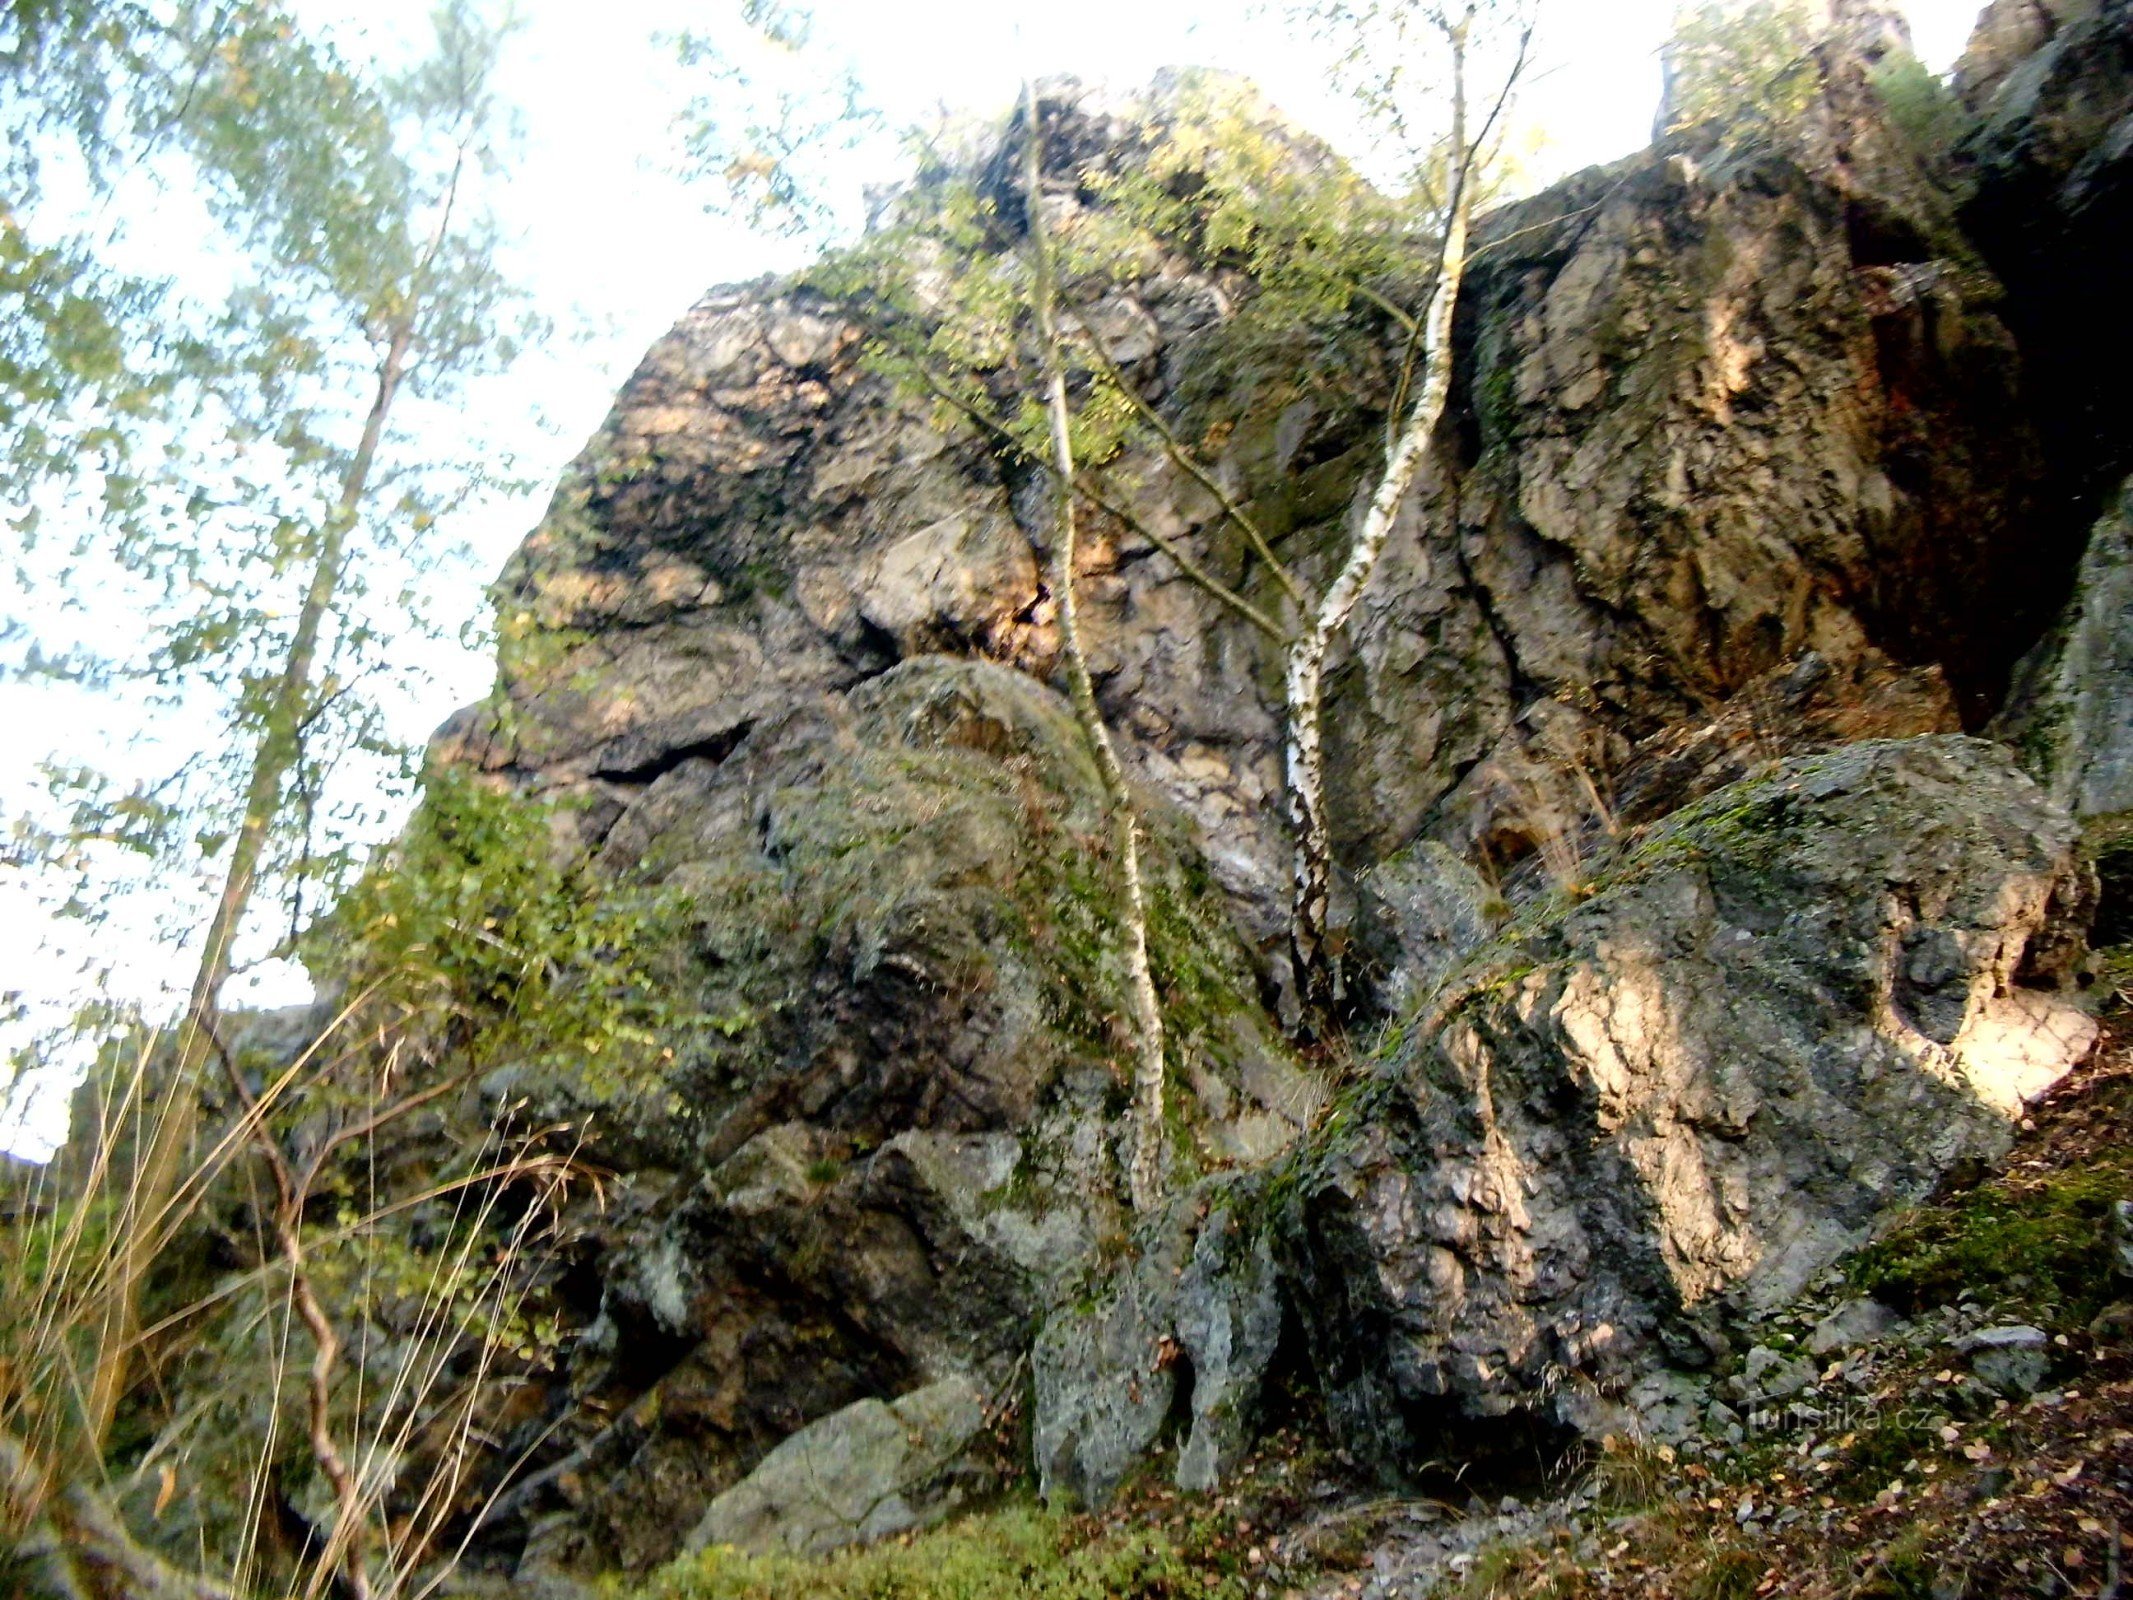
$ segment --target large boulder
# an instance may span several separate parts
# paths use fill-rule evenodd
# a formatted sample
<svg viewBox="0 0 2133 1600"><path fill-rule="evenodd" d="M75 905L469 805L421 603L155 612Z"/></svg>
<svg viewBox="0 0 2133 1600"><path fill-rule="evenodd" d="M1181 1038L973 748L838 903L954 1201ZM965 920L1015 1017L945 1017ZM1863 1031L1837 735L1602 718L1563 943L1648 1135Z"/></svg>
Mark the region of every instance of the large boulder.
<svg viewBox="0 0 2133 1600"><path fill-rule="evenodd" d="M1174 1481L1186 1491L1212 1491L1249 1444L1260 1392L1280 1339L1282 1314L1269 1235L1241 1218L1263 1208L1254 1185L1217 1182L1182 1196L1140 1236L1140 1254L1090 1299L1069 1301L1054 1308L1034 1344L1032 1433L1040 1490L1049 1501L1100 1506L1169 1428L1177 1430Z"/></svg>
<svg viewBox="0 0 2133 1600"><path fill-rule="evenodd" d="M2000 1156L2023 1109L2092 1047L2097 1025L2058 991L2075 950L2062 924L2083 895L2071 821L1999 746L1954 736L1859 744L1720 791L1636 842L1586 889L1534 910L1468 962L1410 1022L1405 1043L1300 1165L1300 1200L1288 1226L1296 1305L1334 1419L1356 1447L1397 1462L1426 1431L1462 1414L1596 1415L1579 1397L1617 1391L1659 1360L1706 1361L1719 1310L1781 1303L1891 1211L1924 1196L1947 1174Z"/></svg>
<svg viewBox="0 0 2133 1600"><path fill-rule="evenodd" d="M796 1432L773 1450L744 1480L714 1499L688 1540L690 1550L724 1545L755 1554L784 1553L819 1555L847 1545L870 1542L910 1530L943 1515L962 1499L954 1469L987 1420L983 1394L965 1378L948 1378L886 1403L870 1397Z"/></svg>

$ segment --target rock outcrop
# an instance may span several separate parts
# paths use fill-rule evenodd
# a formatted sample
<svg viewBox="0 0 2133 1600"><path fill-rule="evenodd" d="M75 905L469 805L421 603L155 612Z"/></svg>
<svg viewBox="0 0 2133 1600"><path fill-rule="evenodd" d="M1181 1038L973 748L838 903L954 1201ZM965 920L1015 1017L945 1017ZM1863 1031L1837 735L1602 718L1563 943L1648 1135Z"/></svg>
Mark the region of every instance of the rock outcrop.
<svg viewBox="0 0 2133 1600"><path fill-rule="evenodd" d="M1182 1490L1211 1491L1249 1442L1254 1405L1279 1343L1283 1314L1269 1234L1239 1214L1258 1205L1255 1188L1218 1183L1182 1197L1145 1236L1141 1255L1090 1303L1056 1306L1034 1344L1032 1433L1039 1486L1046 1498L1093 1505L1104 1502L1174 1420L1183 1422L1173 1478Z"/></svg>
<svg viewBox="0 0 2133 1600"><path fill-rule="evenodd" d="M1353 1447L1394 1463L1453 1418L1548 1406L1571 1424L1664 1358L1702 1364L1727 1300L1762 1309L1785 1301L1894 1209L1923 1198L1948 1173L1998 1157L2025 1103L2051 1086L2094 1045L2097 1025L2064 995L2074 955L2061 932L2086 890L2070 821L1996 744L1935 737L1857 744L1721 791L1661 825L1579 892L1534 908L1451 978L1348 1115L1300 1161L1295 1295L1331 1414Z"/></svg>
<svg viewBox="0 0 2133 1600"><path fill-rule="evenodd" d="M2077 576L2075 594L2059 624L2026 662L2000 727L2055 798L2082 821L2116 833L2133 823L2133 484L2127 484L2092 531Z"/></svg>
<svg viewBox="0 0 2133 1600"><path fill-rule="evenodd" d="M1307 1388L1342 1445L1393 1473L1532 1430L1601 1429L1674 1402L1740 1311L1779 1302L1900 1205L1997 1158L2024 1103L2082 1056L2094 1029L2072 998L2095 889L2078 822L2129 807L2127 510L2096 520L2102 474L2127 446L2070 331L2116 315L2130 0L2000 0L1960 81L1978 124L1958 152L1921 152L1887 119L1863 63L1832 44L1821 101L1791 129L1703 124L1490 216L1460 313L1454 410L1333 664L1327 730L1355 1051L1288 1044L1278 647L1185 579L1150 529L1277 618L1291 604L1204 487L1139 435L1102 468L1124 516L1091 514L1079 583L1094 675L1148 821L1153 959L1172 1038L1169 1206L1136 1220L1123 1203L1126 1100L1100 789L1060 694L1040 469L892 386L839 306L791 281L715 290L654 347L500 583L499 694L442 730L433 755L555 804L556 847L682 912L663 966L677 1022L640 1070L600 1086L510 1066L483 1083L487 1103L579 1127L606 1201L571 1211L548 1294L562 1353L513 1389L470 1559L521 1585L657 1564L687 1539L807 1552L918 1525L988 1478L972 1453L1016 1438L1047 1495L1096 1503L1152 1454L1183 1489L1211 1487L1253 1441L1264 1394ZM1085 313L1115 359L1308 583L1325 581L1376 466L1400 360L1397 330L1361 304L1276 360L1230 339L1250 279L1179 246L1087 291ZM1132 101L1047 86L1046 205L1088 208L1192 102L1189 78ZM1019 121L981 140L967 171L997 215L986 249L1017 249Z"/></svg>
<svg viewBox="0 0 2133 1600"><path fill-rule="evenodd" d="M2029 379L2026 389L2046 446L2053 492L2044 499L2034 550L2047 569L2070 565L2102 500L2133 467L2133 430L2127 429L2120 377L2133 357L2133 334L2119 308L2123 298L2121 263L2133 247L2133 5L2124 0L1995 0L1957 77L1979 122L1958 151L1970 185L1960 220L2007 288L2006 314L2021 342Z"/></svg>
<svg viewBox="0 0 2133 1600"><path fill-rule="evenodd" d="M944 1514L961 1498L953 1470L985 1422L984 1396L965 1378L947 1378L888 1403L866 1398L803 1429L781 1443L740 1483L714 1499L689 1539L690 1549L727 1545L753 1553L815 1554L908 1531Z"/></svg>
<svg viewBox="0 0 2133 1600"><path fill-rule="evenodd" d="M1426 836L1504 867L1595 809L1566 767L1635 773L1686 726L1752 719L1765 757L1857 738L1943 730L1982 716L2061 593L2043 600L2025 637L2019 526L2034 466L2011 344L1940 194L1872 115L1864 83L1845 84L1846 102L1792 143L1698 131L1498 215L1466 298L1463 415L1435 483L1402 523L1334 673L1332 799L1346 859L1367 865ZM712 295L655 348L505 581L507 737L470 716L447 746L581 807L583 836L596 841L676 761L718 755L779 710L930 650L976 654L1045 677L1056 646L1029 546L1029 469L865 372L859 333L816 297L773 285ZM1088 633L1107 709L1142 780L1175 803L1278 983L1283 873L1274 652L1124 525L1097 517L1084 576ZM1209 460L1306 578L1325 578L1350 504L1369 471L1389 387L1380 328L1358 313L1358 371L1226 372L1220 308L1245 286L1180 258L1104 297L1118 358L1187 435L1222 438ZM1107 471L1138 517L1271 610L1283 599L1203 490L1145 442ZM1080 204L1079 171L1133 141L1165 108L1075 101L1048 142L1055 204ZM1775 685L1810 651L1825 665L1809 693L1786 705ZM1694 792L1672 766L1642 808L1655 815Z"/></svg>
<svg viewBox="0 0 2133 1600"><path fill-rule="evenodd" d="M1301 1209L1228 1200L1221 1168L1262 1169L1313 1128L1328 1095L1283 1049L1277 658L1123 521L1096 516L1081 581L1103 704L1159 827L1158 971L1178 1035L1183 1209L1143 1230L1120 1268L1119 1109L1090 779L1049 679L1058 649L1041 572L1041 487L1025 462L898 393L864 363L861 332L812 290L771 284L713 294L658 345L504 581L503 706L448 728L439 750L563 804L576 845L700 908L683 971L708 1019L647 1103L602 1105L597 1140L646 1176L598 1230L594 1384L649 1419L585 1444L599 1468L532 1545L549 1565L638 1564L684 1528L793 1428L928 1383L1005 1381L1034 1317L1034 1458L1045 1489L1093 1501L1173 1434L1181 1484L1209 1484L1242 1444L1285 1318L1313 1318L1325 1390L1357 1440L1392 1462L1424 1413L1596 1407L1661 1356L1694 1357L1699 1316L1729 1295L1777 1296L1893 1204L1996 1148L2008 1115L2084 1047L2083 1025L2020 964L2061 960L2076 901L2064 822L1985 748L1939 737L1983 721L2064 589L2020 538L2042 471L1997 290L1941 186L1879 114L1861 67L1790 137L1705 126L1492 217L1461 319L1461 405L1336 663L1330 731L1352 963L1410 1035L1393 1073L1313 1144ZM1179 254L1091 307L1117 359L1310 581L1323 581L1374 457L1389 382L1382 329L1357 312L1346 367L1282 372L1230 361L1224 315L1248 283ZM1106 476L1134 514L1271 612L1285 602L1209 497L1150 442L1129 442ZM1124 160L1186 101L1177 86L1141 104L1051 91L1048 204L1100 205L1083 172ZM971 170L1010 185L1012 126ZM1622 881L1567 907L1558 898L1604 861Z"/></svg>

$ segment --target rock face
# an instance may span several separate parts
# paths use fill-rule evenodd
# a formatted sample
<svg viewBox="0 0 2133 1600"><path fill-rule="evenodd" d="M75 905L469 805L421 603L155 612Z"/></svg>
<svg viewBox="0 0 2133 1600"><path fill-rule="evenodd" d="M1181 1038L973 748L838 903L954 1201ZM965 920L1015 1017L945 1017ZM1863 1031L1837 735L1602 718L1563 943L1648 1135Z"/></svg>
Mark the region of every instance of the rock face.
<svg viewBox="0 0 2133 1600"><path fill-rule="evenodd" d="M2044 48L2066 25L2095 10L2095 0L1993 0L1982 9L1967 45L1952 74L1952 87L1972 112L1982 110L2011 75Z"/></svg>
<svg viewBox="0 0 2133 1600"><path fill-rule="evenodd" d="M1961 210L1963 224L2009 289L2008 315L2021 341L2057 491L2042 505L2046 560L2076 554L2100 503L2133 466L2119 375L2133 356L2133 332L2117 309L2123 295L2122 263L2133 244L2133 5L2126 0L1997 0L1957 75L1980 120L1961 149L1972 189Z"/></svg>
<svg viewBox="0 0 2133 1600"><path fill-rule="evenodd" d="M2066 953L2052 936L2061 903L2080 892L2071 822L1998 746L1942 737L1858 744L1720 792L1664 824L1601 875L1591 893L1533 911L1453 977L1374 1087L1369 1113L1352 1116L1310 1159L1297 1220L1298 1294L1329 1406L1355 1447L1402 1460L1418 1429L1534 1405L1590 1382L1612 1393L1663 1354L1694 1361L1723 1301L1765 1306L1787 1299L1894 1207L1919 1199L1959 1163L1996 1158L2025 1102L2055 1082L2094 1044L2095 1024L2057 992Z"/></svg>
<svg viewBox="0 0 2133 1600"><path fill-rule="evenodd" d="M2051 793L2079 819L2112 831L2133 818L2133 483L2127 484L2092 531L2077 575L2075 595L2057 627L2026 662L2001 728Z"/></svg>
<svg viewBox="0 0 2133 1600"><path fill-rule="evenodd" d="M1688 726L1753 722L1765 756L1860 738L1945 730L1983 713L2058 593L2024 634L2026 573L2011 536L2030 491L2031 448L2015 397L2017 358L1943 200L1847 83L1847 102L1792 144L1699 131L1502 214L1464 302L1468 371L1459 429L1368 591L1333 682L1333 808L1346 858L1366 865L1426 837L1504 867L1595 817L1576 765L1616 783L1638 772L1648 815L1739 772L1692 775L1663 759ZM595 841L676 761L717 756L797 700L839 692L918 652L974 653L1047 677L1056 644L1030 552L1028 471L866 375L857 332L809 294L770 286L712 295L655 348L506 580L508 736L472 716L450 731L447 748L582 806L582 832ZM1123 524L1095 517L1084 574L1086 626L1106 707L1142 780L1174 801L1277 985L1287 844L1279 823L1277 654ZM1240 284L1176 259L1103 299L1130 373L1187 435L1222 438L1209 460L1307 579L1331 572L1343 519L1371 467L1389 382L1382 329L1359 320L1354 370L1226 371L1220 309ZM1206 493L1145 442L1107 470L1136 515L1271 611L1284 602ZM1131 146L1155 110L1074 101L1048 143L1053 204L1081 205L1078 172ZM1811 692L1787 703L1784 684L1810 653L1820 664Z"/></svg>
<svg viewBox="0 0 2133 1600"><path fill-rule="evenodd" d="M2065 998L2093 893L2070 814L2127 808L2127 510L2105 517L2056 632L2114 439L2070 330L2120 316L2100 266L2046 287L2069 251L2116 269L2128 7L1998 4L1962 84L1979 117L1954 188L1884 118L1862 61L1832 43L1821 102L1789 130L1704 125L1494 215L1461 305L1453 411L1333 663L1327 739L1356 1037L1387 1028L1375 1056L1303 1058L1288 1046L1278 648L1183 578L1150 529L1277 618L1290 604L1203 487L1139 435L1102 468L1127 517L1091 514L1078 581L1096 680L1148 822L1153 958L1172 1040L1170 1205L1137 1220L1123 1206L1126 1088L1100 788L1059 693L1042 477L1018 455L892 388L837 305L791 282L716 290L654 347L502 580L499 695L444 728L434 754L556 803L558 846L683 909L667 969L680 1024L619 1088L502 1070L484 1092L585 1131L607 1203L571 1213L552 1293L564 1354L516 1391L474 1560L520 1585L653 1565L698 1540L807 1551L915 1525L972 1483L966 1446L1023 1417L1045 1493L1095 1503L1155 1451L1182 1488L1208 1488L1252 1441L1263 1394L1308 1378L1342 1443L1393 1471L1516 1433L1685 1407L1678 1366L1707 1364L1731 1309L1780 1301L1895 1207L2002 1150L2010 1118L2087 1049L2094 1025ZM1308 583L1324 583L1377 465L1401 340L1364 305L1276 361L1229 338L1252 283L1178 248L1086 293L1114 358ZM1048 87L1045 204L1069 218L1185 111L1189 82L1128 102ZM1015 250L1019 124L977 148L968 169ZM2044 785L1980 738L2018 661L2021 687L2000 723ZM1869 4L1831 7L1887 45Z"/></svg>
<svg viewBox="0 0 2133 1600"><path fill-rule="evenodd" d="M929 654L766 720L725 756L684 756L609 827L601 849L623 869L686 906L689 935L675 972L704 1026L681 1038L649 1093L588 1105L567 1085L519 1083L558 1116L590 1116L597 1158L630 1174L585 1228L579 1268L600 1285L573 1379L624 1417L586 1442L567 1497L559 1484L524 1509L557 1518L534 1546L538 1566L645 1565L666 1557L706 1505L796 1427L864 1399L948 1380L1002 1383L1023 1353L1027 1327L1118 1220L1124 1093L1110 1065L1116 1002L1100 871L1100 789L1062 700L1033 678L990 664ZM1185 1150L1178 1172L1272 1154L1303 1131L1311 1089L1258 1005L1252 973L1223 912L1163 844L1182 828L1155 828L1149 874L1158 914L1153 957L1193 1070L1172 1092Z"/></svg>

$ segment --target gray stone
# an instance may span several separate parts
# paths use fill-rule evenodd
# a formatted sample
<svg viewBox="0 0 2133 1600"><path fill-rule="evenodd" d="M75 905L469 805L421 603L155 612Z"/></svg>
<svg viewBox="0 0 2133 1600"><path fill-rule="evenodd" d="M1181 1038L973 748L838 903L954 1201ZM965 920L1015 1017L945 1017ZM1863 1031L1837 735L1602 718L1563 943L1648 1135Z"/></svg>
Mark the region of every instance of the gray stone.
<svg viewBox="0 0 2133 1600"><path fill-rule="evenodd" d="M1738 1443L1744 1436L1744 1426L1740 1414L1723 1401L1713 1399L1704 1412L1708 1432Z"/></svg>
<svg viewBox="0 0 2133 1600"><path fill-rule="evenodd" d="M1240 1228L1223 1184L1181 1195L1142 1235L1142 1254L1112 1278L1093 1304L1059 1306L1049 1315L1032 1352L1034 1410L1032 1428L1040 1490L1047 1500L1099 1507L1154 1444L1171 1416L1181 1376L1190 1377L1189 1426L1179 1448L1174 1480L1185 1490L1214 1489L1248 1443L1260 1387L1278 1341L1282 1317L1275 1266L1267 1238Z"/></svg>
<svg viewBox="0 0 2133 1600"><path fill-rule="evenodd" d="M2121 1200L2113 1204L2111 1224L2111 1241L2115 1268L2120 1276L2133 1277L2133 1201Z"/></svg>
<svg viewBox="0 0 2133 1600"><path fill-rule="evenodd" d="M950 1468L985 1424L984 1395L966 1378L952 1376L889 1403L864 1399L808 1426L778 1445L745 1479L713 1500L688 1540L688 1549L728 1545L757 1555L776 1551L813 1555L894 1535L932 1520L951 1506Z"/></svg>
<svg viewBox="0 0 2133 1600"><path fill-rule="evenodd" d="M906 653L916 653L977 635L992 618L1032 606L1039 590L1036 566L1027 537L1006 517L954 515L904 537L882 552L859 596L859 614L892 636Z"/></svg>
<svg viewBox="0 0 2133 1600"><path fill-rule="evenodd" d="M1124 1273L1104 1300L1092 1307L1063 1306L1050 1313L1032 1350L1033 1404L1032 1438L1040 1491L1046 1500L1094 1507L1102 1505L1156 1440L1171 1409L1176 1387L1174 1364L1165 1342L1173 1338L1170 1295L1160 1271Z"/></svg>
<svg viewBox="0 0 2133 1600"><path fill-rule="evenodd" d="M1809 1336L1808 1349L1815 1356L1822 1357L1876 1342L1895 1331L1901 1319L1892 1309L1870 1297L1859 1297L1846 1302L1820 1321Z"/></svg>
<svg viewBox="0 0 2133 1600"><path fill-rule="evenodd" d="M1425 840L1359 875L1358 888L1389 925L1397 953L1385 994L1390 1005L1401 1009L1422 1003L1460 959L1489 939L1508 908L1473 867L1440 841Z"/></svg>
<svg viewBox="0 0 2133 1600"><path fill-rule="evenodd" d="M1265 1235L1246 1235L1225 1210L1216 1214L1198 1236L1191 1261L1178 1282L1174 1317L1177 1336L1192 1364L1191 1426L1176 1463L1175 1481L1181 1489L1203 1493L1216 1488L1248 1445L1260 1386L1278 1342L1282 1317L1272 1253Z"/></svg>
<svg viewBox="0 0 2133 1600"><path fill-rule="evenodd" d="M1972 1371L1982 1381L2011 1398L2034 1394L2042 1386L2050 1366L2049 1339L2042 1330L2026 1325L2002 1325L1973 1332L1956 1341L1956 1350L1967 1357Z"/></svg>
<svg viewBox="0 0 2133 1600"><path fill-rule="evenodd" d="M1679 1443L1697 1430L1699 1415L1712 1405L1702 1386L1685 1376L1671 1371L1655 1373L1641 1379L1630 1390L1626 1399L1645 1438L1662 1443ZM1591 1436L1590 1428L1580 1430Z"/></svg>
<svg viewBox="0 0 2133 1600"><path fill-rule="evenodd" d="M1957 94L1973 112L1983 109L2014 70L2044 47L2067 23L2095 8L2096 0L1990 0L1977 19L1964 51L1953 69L1952 82Z"/></svg>
<svg viewBox="0 0 2133 1600"><path fill-rule="evenodd" d="M1788 1399L1810 1387L1816 1379L1816 1369L1810 1360L1799 1356L1787 1357L1766 1345L1752 1348L1745 1359L1742 1376L1744 1392L1749 1399L1766 1402Z"/></svg>

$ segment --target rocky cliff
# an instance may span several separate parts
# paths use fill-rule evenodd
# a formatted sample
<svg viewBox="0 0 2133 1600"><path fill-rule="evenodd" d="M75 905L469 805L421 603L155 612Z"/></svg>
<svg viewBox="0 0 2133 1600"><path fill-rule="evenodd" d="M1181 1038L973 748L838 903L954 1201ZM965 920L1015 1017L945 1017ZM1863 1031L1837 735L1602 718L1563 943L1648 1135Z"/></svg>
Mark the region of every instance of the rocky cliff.
<svg viewBox="0 0 2133 1600"><path fill-rule="evenodd" d="M2087 1054L2085 929L2126 924L2116 821L2132 808L2124 425L2117 411L2133 6L1999 0L1960 72L1962 139L1936 142L1835 42L1813 111L1793 126L1699 125L1489 216L1460 315L1454 411L1336 659L1329 719L1353 1049L1298 1048L1284 939L1278 649L1181 576L1147 529L1271 612L1285 600L1210 494L1147 438L1106 468L1127 515L1095 518L1079 575L1099 694L1151 823L1154 963L1173 1038L1169 1209L1137 1220L1124 1207L1123 997L1111 950L1101 791L1060 692L1041 473L883 378L856 322L815 288L774 282L713 291L652 349L498 586L505 645L496 699L447 725L434 756L555 804L559 848L686 908L667 970L683 1014L654 1084L617 1089L526 1072L487 1089L574 1125L611 1181L571 1217L551 1290L568 1336L499 1420L473 1565L532 1584L653 1565L695 1539L812 1550L904 1529L1026 1471L1053 1497L1100 1500L1151 1457L1188 1489L1217 1484L1278 1406L1388 1475L1502 1442L1637 1428L1652 1375L1729 1360L1729 1319L1782 1304L1901 1207L1999 1159L2024 1108ZM1399 334L1362 305L1316 350L1244 362L1223 339L1249 280L1178 251L1100 289L1088 313L1110 353L1307 579L1324 580L1381 453ZM1178 112L1176 86L1121 101L1047 88L1046 203L1087 208ZM970 168L1012 218L1020 121L995 131Z"/></svg>

